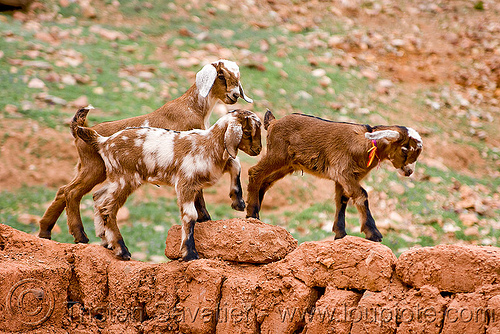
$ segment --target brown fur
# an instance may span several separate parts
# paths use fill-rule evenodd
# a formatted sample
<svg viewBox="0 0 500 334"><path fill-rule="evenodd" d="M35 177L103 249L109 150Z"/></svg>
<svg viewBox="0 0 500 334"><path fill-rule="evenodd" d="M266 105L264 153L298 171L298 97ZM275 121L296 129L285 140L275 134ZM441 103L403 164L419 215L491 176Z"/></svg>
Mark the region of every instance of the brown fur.
<svg viewBox="0 0 500 334"><path fill-rule="evenodd" d="M234 104L240 96L248 100L244 94L239 80L239 76L226 69L222 60L208 65L216 68L217 76L207 96L203 97L199 92L200 88L195 84L190 87L186 93L174 100L167 103L150 114L142 115L126 119L98 124L91 128L104 136L109 136L116 132L126 128L147 125L152 127L167 128L178 130L205 129L208 124L208 119L213 108L217 102L229 104ZM106 179L105 166L99 154L82 140L76 137L75 142L79 157L76 175L70 183L59 188L55 198L40 220L40 226L39 237L50 239L52 229L62 211L66 208L67 218L70 233L73 235L75 242L89 242L81 221L79 205L82 197ZM244 202L240 195L241 189L236 189L240 183L238 166L228 163L228 170L231 174L231 189L230 196L233 200L232 206L244 210ZM209 220L210 216L206 210L202 192L197 195L196 207L200 220ZM84 124L86 114L81 113L78 117L74 118L71 127L73 129Z"/></svg>
<svg viewBox="0 0 500 334"><path fill-rule="evenodd" d="M304 171L316 176L333 180L336 186L335 197L337 211L333 229L337 238L345 237L345 209L348 199L352 199L360 214L361 228L367 238L376 241L381 241L382 237L376 226L369 210L367 193L359 183L379 162L389 159L395 167L408 176L413 172L410 168L421 152L421 141L409 136L408 128L397 126L379 126L373 127L358 124L333 122L306 115L293 114L276 121L269 110L263 125L268 126L267 151L258 164L250 168L247 205L247 217L259 218L259 212L265 192L278 180L295 171ZM396 137L391 139L384 138L377 140L377 155L371 165L367 167L372 142L368 137L387 132Z"/></svg>
<svg viewBox="0 0 500 334"><path fill-rule="evenodd" d="M190 260L198 257L194 244L193 227L198 217L194 202L197 194L203 189L216 183L224 171L229 160L234 160L239 149L252 156L260 154L261 148L261 123L256 115L247 110L235 110L224 116L208 130L197 130L181 132L155 128L129 128L116 133L110 137L100 137L94 129L78 127L77 135L89 145L97 148L105 163L108 180L94 196L96 231L103 241L103 245L111 247L117 256L127 260L130 256L116 223L116 215L119 208L123 205L130 194L144 183L164 184L175 187L183 224L183 237L181 249L184 260Z"/></svg>

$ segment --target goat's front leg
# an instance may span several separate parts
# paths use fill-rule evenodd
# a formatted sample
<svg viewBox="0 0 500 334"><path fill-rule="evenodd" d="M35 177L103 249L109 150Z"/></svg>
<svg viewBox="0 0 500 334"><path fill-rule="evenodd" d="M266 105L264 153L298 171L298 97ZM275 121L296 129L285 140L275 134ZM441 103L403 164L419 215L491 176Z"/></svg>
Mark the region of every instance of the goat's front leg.
<svg viewBox="0 0 500 334"><path fill-rule="evenodd" d="M335 234L335 239L340 239L346 236L345 225L345 213L347 205L349 198L344 194L344 190L340 184L337 181L335 184L335 200L336 210L334 224L332 230Z"/></svg>
<svg viewBox="0 0 500 334"><path fill-rule="evenodd" d="M249 169L249 177L247 205L247 212L246 217L256 218L259 219L259 213L264 196L268 189L278 180L293 172L293 167L289 166L284 166L281 164L281 160L274 161L266 156L257 164Z"/></svg>
<svg viewBox="0 0 500 334"><path fill-rule="evenodd" d="M343 185L346 192L347 192L348 196L352 198L355 205L358 211L360 216L361 230L365 235L366 239L378 242L381 242L383 237L379 230L377 229L374 218L373 218L369 209L368 196L367 192L356 182L355 184L351 183L347 185Z"/></svg>
<svg viewBox="0 0 500 334"><path fill-rule="evenodd" d="M238 157L234 158L236 159L229 158L224 168L224 172L228 172L230 175L231 184L230 187L230 193L229 195L232 200L231 206L234 210L241 211L245 210L245 202L243 196L240 177L241 175L241 166Z"/></svg>
<svg viewBox="0 0 500 334"><path fill-rule="evenodd" d="M197 218L197 211L194 203L195 197L195 193L191 193L180 191L179 190L177 195L178 199L178 204L181 212L182 226L182 234L181 245L180 249L183 261L190 261L199 258L198 254L196 250L194 236L194 229Z"/></svg>

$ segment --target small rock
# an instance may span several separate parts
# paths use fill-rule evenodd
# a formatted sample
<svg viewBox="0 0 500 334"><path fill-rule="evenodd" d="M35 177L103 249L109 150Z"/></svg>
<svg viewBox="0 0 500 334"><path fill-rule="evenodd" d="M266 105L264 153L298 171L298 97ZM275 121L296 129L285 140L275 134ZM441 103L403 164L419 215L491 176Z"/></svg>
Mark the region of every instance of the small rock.
<svg viewBox="0 0 500 334"><path fill-rule="evenodd" d="M14 105L10 104L8 104L4 107L4 111L7 112L7 113L12 115L17 113L18 109L18 107Z"/></svg>
<svg viewBox="0 0 500 334"><path fill-rule="evenodd" d="M313 99L313 96L305 91L301 90L296 93L296 97L299 98L307 100L309 100Z"/></svg>
<svg viewBox="0 0 500 334"><path fill-rule="evenodd" d="M72 86L77 84L77 80L71 75L70 74L66 74L61 77L61 82L66 85L70 85Z"/></svg>
<svg viewBox="0 0 500 334"><path fill-rule="evenodd" d="M459 218L465 226L472 226L480 221L479 220L479 219L475 213L463 213L459 215Z"/></svg>
<svg viewBox="0 0 500 334"><path fill-rule="evenodd" d="M41 217L35 215L24 213L26 214L20 214L18 217L18 222L25 225L38 225L38 223L41 218Z"/></svg>
<svg viewBox="0 0 500 334"><path fill-rule="evenodd" d="M89 105L89 101L87 97L88 96L83 95L74 100L75 101L70 102L70 105L77 108L83 107Z"/></svg>
<svg viewBox="0 0 500 334"><path fill-rule="evenodd" d="M28 84L28 88L38 89L42 89L46 87L44 82L41 80L37 78L34 78L30 80Z"/></svg>
<svg viewBox="0 0 500 334"><path fill-rule="evenodd" d="M322 77L326 75L326 71L323 69L316 69L311 72L311 74L315 77Z"/></svg>

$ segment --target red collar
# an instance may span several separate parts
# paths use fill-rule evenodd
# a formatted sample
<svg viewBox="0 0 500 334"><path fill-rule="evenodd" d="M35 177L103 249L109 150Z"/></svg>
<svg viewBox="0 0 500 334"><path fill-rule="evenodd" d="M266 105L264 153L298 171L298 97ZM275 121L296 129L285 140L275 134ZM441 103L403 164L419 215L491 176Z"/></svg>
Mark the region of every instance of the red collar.
<svg viewBox="0 0 500 334"><path fill-rule="evenodd" d="M377 154L377 149L378 149L376 140L372 140L372 147L368 150L369 156L367 167L370 167L376 155L380 163L380 159Z"/></svg>

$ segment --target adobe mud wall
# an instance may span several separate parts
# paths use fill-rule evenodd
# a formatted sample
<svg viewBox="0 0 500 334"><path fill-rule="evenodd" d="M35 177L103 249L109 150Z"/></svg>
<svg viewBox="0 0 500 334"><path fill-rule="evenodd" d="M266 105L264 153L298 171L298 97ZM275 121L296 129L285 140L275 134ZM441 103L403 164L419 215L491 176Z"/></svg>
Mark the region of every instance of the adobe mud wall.
<svg viewBox="0 0 500 334"><path fill-rule="evenodd" d="M211 257L185 263L176 260L161 264L116 260L109 251L97 245L70 245L41 239L0 224L0 331L32 333L298 333L454 333L500 333L500 248L450 245L416 249L405 252L398 259L386 246L355 237L298 244L284 229L250 220L235 219L223 221L200 223L195 231L197 246L201 255ZM177 227L168 232L166 253L176 258Z"/></svg>

